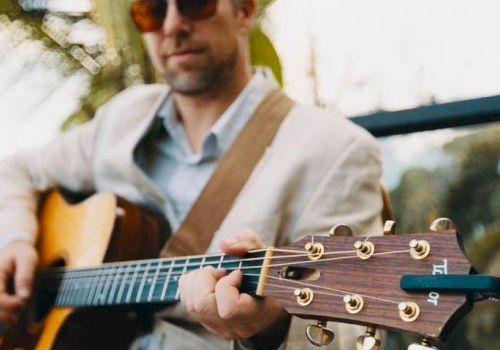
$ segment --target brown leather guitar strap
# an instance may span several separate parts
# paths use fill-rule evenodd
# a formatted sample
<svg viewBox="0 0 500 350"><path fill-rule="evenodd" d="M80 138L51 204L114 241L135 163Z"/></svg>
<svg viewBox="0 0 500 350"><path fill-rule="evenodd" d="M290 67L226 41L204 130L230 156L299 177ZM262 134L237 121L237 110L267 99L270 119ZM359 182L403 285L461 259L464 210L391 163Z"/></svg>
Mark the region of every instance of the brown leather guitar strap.
<svg viewBox="0 0 500 350"><path fill-rule="evenodd" d="M273 139L282 122L295 103L279 90L274 90L266 96L231 147L220 160L213 174L192 207L190 211L178 230L165 245L160 254L161 257L182 256L204 254L210 243L214 234L219 227L258 162Z"/></svg>

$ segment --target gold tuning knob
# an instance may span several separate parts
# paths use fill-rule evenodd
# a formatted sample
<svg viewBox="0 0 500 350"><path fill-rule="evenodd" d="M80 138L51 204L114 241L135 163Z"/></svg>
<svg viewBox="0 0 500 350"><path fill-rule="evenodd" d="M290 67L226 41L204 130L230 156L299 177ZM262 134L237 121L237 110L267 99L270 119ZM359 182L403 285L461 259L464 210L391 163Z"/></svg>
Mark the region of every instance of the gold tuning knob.
<svg viewBox="0 0 500 350"><path fill-rule="evenodd" d="M408 348L408 350L438 350L438 348L431 345L427 339L422 339L421 343L418 344L416 343L411 344Z"/></svg>
<svg viewBox="0 0 500 350"><path fill-rule="evenodd" d="M318 346L324 346L330 344L333 340L335 336L334 332L330 329L326 327L326 321L318 321L317 325L309 325L306 329L306 337L313 345Z"/></svg>
<svg viewBox="0 0 500 350"><path fill-rule="evenodd" d="M383 229L384 233L384 236L394 235L396 232L396 222L392 220L388 220L386 221L385 221Z"/></svg>
<svg viewBox="0 0 500 350"><path fill-rule="evenodd" d="M365 335L358 337L356 345L357 350L379 350L380 348L380 339L375 338L376 328L372 326L368 326L366 330Z"/></svg>
<svg viewBox="0 0 500 350"><path fill-rule="evenodd" d="M438 218L433 221L429 227L431 231L436 232L442 232L454 229L455 228L454 224L452 220L448 218Z"/></svg>
<svg viewBox="0 0 500 350"><path fill-rule="evenodd" d="M338 224L336 225L330 229L329 234L331 236L353 236L353 231L351 227L345 224Z"/></svg>

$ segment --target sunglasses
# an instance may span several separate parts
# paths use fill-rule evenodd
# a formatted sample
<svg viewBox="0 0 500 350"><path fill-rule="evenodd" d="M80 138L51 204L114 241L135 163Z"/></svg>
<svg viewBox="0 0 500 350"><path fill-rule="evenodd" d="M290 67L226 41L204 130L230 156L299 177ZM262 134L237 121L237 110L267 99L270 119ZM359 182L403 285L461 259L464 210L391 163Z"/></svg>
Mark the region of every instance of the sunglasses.
<svg viewBox="0 0 500 350"><path fill-rule="evenodd" d="M151 32L160 30L167 15L168 5L166 0L136 0L131 3L130 8L131 16L138 29L142 32ZM179 12L183 17L193 21L199 21L207 19L211 17L216 13L217 7L217 0L175 0L176 5Z"/></svg>

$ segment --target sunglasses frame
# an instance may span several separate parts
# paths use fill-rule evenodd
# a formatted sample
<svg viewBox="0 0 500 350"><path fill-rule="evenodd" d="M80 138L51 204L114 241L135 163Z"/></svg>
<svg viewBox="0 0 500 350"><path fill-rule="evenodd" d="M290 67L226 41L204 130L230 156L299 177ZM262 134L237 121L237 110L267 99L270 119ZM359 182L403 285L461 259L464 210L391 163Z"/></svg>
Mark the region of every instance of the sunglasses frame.
<svg viewBox="0 0 500 350"><path fill-rule="evenodd" d="M168 12L168 6L170 6L166 0L134 0L129 7L131 17L138 30L143 33L159 31L161 28ZM178 11L181 15L191 21L200 21L208 19L212 17L216 14L218 5L218 0L174 0Z"/></svg>

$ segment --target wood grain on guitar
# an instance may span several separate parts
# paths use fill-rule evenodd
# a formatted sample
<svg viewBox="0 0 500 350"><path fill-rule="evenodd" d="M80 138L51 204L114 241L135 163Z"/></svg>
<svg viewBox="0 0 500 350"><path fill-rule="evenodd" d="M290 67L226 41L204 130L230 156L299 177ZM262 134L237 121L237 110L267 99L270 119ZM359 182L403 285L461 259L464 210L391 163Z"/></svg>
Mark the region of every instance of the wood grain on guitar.
<svg viewBox="0 0 500 350"><path fill-rule="evenodd" d="M54 192L48 196L40 212L40 270L32 310L15 329L9 330L0 345L0 349L121 349L126 347L136 333L126 311L109 312L110 307L169 304L179 300L177 281L183 273L208 266L243 271L242 292L274 299L293 315L318 320L318 324L308 327L306 334L313 343L320 345L330 342L334 336L326 327L326 321L336 321L367 325L366 334L358 340L357 349L372 350L380 348L380 341L375 338L375 327L417 333L430 340L445 340L453 326L471 307L471 301L465 293L411 292L401 290L400 279L406 275L470 274L471 266L463 252L458 234L448 227L440 233L432 232L407 235L397 235L393 224L386 224L385 236L351 237L347 226L339 225L324 236L306 236L301 240L288 246L254 251L241 258L222 255L207 255L162 259L156 259L168 226L135 206L106 193L97 194L76 205L68 205L58 193ZM426 339L417 349L433 349ZM104 321L107 327L99 327Z"/></svg>

